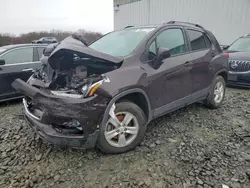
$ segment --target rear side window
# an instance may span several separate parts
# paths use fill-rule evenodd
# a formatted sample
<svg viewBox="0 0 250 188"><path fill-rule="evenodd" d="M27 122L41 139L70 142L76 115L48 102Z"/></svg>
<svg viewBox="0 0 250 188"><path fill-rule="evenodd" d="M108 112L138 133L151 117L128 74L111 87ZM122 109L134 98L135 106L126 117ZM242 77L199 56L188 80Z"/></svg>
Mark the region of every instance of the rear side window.
<svg viewBox="0 0 250 188"><path fill-rule="evenodd" d="M188 34L190 39L191 46L191 50L194 51L210 48L211 46L211 42L207 36L203 33L198 31L192 30L188 30Z"/></svg>
<svg viewBox="0 0 250 188"><path fill-rule="evenodd" d="M22 48L13 50L9 52L8 52L2 56L1 55L1 59L4 59L6 64L15 64L20 63L33 62L33 49L32 47L30 48Z"/></svg>
<svg viewBox="0 0 250 188"><path fill-rule="evenodd" d="M43 52L45 48L46 47L39 47L37 48L38 54L38 59L40 60L43 54Z"/></svg>

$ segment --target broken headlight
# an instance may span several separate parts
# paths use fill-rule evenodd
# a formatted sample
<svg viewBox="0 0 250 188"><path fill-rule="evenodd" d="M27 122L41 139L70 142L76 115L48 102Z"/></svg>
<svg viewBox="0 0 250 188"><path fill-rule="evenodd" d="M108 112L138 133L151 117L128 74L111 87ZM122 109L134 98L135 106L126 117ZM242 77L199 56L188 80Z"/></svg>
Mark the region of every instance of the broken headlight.
<svg viewBox="0 0 250 188"><path fill-rule="evenodd" d="M82 87L81 92L83 93L84 97L89 97L93 96L98 88L105 82L110 82L109 78L105 77L103 79L91 85L87 85L87 84Z"/></svg>
<svg viewBox="0 0 250 188"><path fill-rule="evenodd" d="M103 81L102 79L101 81L99 81L91 85L87 85L87 84L82 87L81 92L83 93L84 97L89 97L93 96L98 88L102 85Z"/></svg>
<svg viewBox="0 0 250 188"><path fill-rule="evenodd" d="M83 86L81 90L81 91L84 97L85 95L86 97L89 87L89 86L87 84Z"/></svg>

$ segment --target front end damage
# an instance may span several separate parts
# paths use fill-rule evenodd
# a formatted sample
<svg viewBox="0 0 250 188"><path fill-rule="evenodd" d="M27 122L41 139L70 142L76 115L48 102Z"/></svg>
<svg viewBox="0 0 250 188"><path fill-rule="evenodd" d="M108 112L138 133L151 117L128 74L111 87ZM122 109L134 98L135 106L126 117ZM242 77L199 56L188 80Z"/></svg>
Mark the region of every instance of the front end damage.
<svg viewBox="0 0 250 188"><path fill-rule="evenodd" d="M87 47L77 40L70 37L63 41L53 49L49 56L42 59L44 64L42 68L34 73L27 83L19 79L15 80L12 85L18 91L25 95L23 101L25 117L40 137L49 142L64 147L85 148L89 148L94 146L97 139L99 126L102 121L106 108L111 99L101 87L105 84L110 84L111 80L104 74L108 72L113 71L121 66L122 60L93 50Z"/></svg>

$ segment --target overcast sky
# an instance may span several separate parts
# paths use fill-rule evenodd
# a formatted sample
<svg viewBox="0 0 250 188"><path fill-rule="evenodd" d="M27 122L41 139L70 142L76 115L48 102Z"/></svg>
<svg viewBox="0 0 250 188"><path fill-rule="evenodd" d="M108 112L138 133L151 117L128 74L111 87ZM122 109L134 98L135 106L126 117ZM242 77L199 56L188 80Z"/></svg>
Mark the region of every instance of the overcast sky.
<svg viewBox="0 0 250 188"><path fill-rule="evenodd" d="M104 33L108 32L113 30L113 0L1 0L0 23L0 33L6 33L19 34L34 31L48 30L57 29L69 31L75 31L79 29L83 29L92 31L96 31Z"/></svg>

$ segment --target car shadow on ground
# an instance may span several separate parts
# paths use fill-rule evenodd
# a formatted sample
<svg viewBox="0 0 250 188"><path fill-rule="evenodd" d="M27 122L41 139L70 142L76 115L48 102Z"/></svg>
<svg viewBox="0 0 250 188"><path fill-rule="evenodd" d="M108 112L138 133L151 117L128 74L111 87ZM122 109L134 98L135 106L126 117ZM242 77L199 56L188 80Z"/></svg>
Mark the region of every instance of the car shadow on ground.
<svg viewBox="0 0 250 188"><path fill-rule="evenodd" d="M250 88L241 86L228 86L226 87L230 89L241 90L246 90L244 91L250 90Z"/></svg>
<svg viewBox="0 0 250 188"><path fill-rule="evenodd" d="M3 108L7 106L16 105L21 103L22 99L13 99L15 100L5 101L0 103L0 108Z"/></svg>
<svg viewBox="0 0 250 188"><path fill-rule="evenodd" d="M95 153L95 155L100 156L111 156L113 155L103 153L103 152L96 147L95 148L87 149L78 149L66 147L61 147L50 144L45 141L41 139L39 139L38 143L37 141L38 147L42 150L49 147L50 148L49 150L54 152L52 153L71 155L72 157L79 154L83 154L86 155ZM192 109L198 108L196 110L207 108L201 103L196 103L194 104L193 104L175 111L155 119L150 122L147 127L146 135L150 135L152 133L162 125L160 124L164 124L166 120L172 120L175 118L177 119L182 116L186 114ZM169 125L165 125L163 126L168 126L169 130L176 132L180 132L173 127L170 127ZM143 142L147 139L145 135L142 141ZM133 150L129 152L135 152L135 150ZM140 143L139 146L137 147L140 147ZM115 155L117 154L112 154Z"/></svg>

